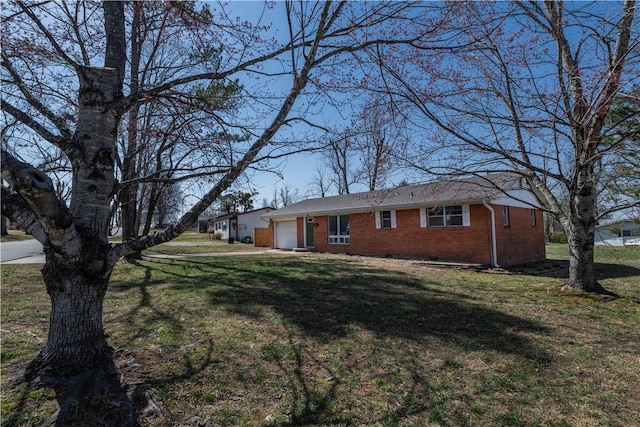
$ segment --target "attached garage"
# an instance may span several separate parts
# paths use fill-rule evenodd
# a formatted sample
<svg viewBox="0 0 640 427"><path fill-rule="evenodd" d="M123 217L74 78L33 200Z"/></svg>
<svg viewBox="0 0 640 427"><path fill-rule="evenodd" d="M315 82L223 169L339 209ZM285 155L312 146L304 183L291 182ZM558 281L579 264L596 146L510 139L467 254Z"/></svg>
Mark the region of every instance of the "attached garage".
<svg viewBox="0 0 640 427"><path fill-rule="evenodd" d="M291 221L278 221L274 223L275 229L275 238L274 247L280 249L293 249L297 247L297 223L296 219Z"/></svg>

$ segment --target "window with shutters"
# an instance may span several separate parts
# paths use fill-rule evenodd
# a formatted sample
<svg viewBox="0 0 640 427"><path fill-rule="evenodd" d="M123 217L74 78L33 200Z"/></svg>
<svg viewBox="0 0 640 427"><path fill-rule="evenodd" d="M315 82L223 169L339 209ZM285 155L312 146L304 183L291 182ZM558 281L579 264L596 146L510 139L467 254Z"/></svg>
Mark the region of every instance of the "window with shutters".
<svg viewBox="0 0 640 427"><path fill-rule="evenodd" d="M463 226L463 210L461 205L455 205L453 206L446 206L428 209L427 211L428 223L429 227L461 226Z"/></svg>

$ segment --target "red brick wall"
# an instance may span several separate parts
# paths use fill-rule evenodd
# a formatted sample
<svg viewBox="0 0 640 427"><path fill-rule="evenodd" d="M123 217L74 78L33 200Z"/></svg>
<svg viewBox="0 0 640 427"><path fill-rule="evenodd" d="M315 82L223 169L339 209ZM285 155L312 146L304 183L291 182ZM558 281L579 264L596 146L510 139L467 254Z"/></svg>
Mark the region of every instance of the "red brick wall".
<svg viewBox="0 0 640 427"><path fill-rule="evenodd" d="M531 209L527 208L523 208L509 207L509 226L504 226L503 206L494 206L496 213L496 228L497 242L498 264L502 266L514 265L543 260L546 258L543 219L541 210L535 210L536 220L535 226L531 226Z"/></svg>
<svg viewBox="0 0 640 427"><path fill-rule="evenodd" d="M315 216L314 238L316 250L323 252L355 254L389 257L403 257L477 263L488 265L492 263L491 246L491 231L490 212L482 205L471 205L470 210L471 226L437 227L420 228L420 209L396 210L396 228L384 229L376 229L374 212L350 214L350 244L328 244L328 216ZM503 227L502 206L493 206L496 214L496 233L498 237L498 264L503 265L514 265L545 259L544 238L541 212L536 212L537 227L530 226L530 209L510 208L511 227ZM298 218L298 246L304 247L304 218Z"/></svg>
<svg viewBox="0 0 640 427"><path fill-rule="evenodd" d="M269 229L270 237L270 241L269 246L271 249L275 248L275 233L274 222L272 218L271 220L270 218L268 227Z"/></svg>
<svg viewBox="0 0 640 427"><path fill-rule="evenodd" d="M306 218L301 217L297 217L297 247L301 248L305 247L304 240L305 226L305 222Z"/></svg>

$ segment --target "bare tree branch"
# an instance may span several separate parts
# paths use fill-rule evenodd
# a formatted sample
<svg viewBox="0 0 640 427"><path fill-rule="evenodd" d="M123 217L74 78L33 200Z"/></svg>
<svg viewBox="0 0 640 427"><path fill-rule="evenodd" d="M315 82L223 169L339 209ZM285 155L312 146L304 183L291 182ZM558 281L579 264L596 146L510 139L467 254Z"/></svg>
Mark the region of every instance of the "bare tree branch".
<svg viewBox="0 0 640 427"><path fill-rule="evenodd" d="M0 98L1 108L16 119L33 130L44 139L54 145L62 148L65 144L65 139L61 136L53 134L38 122L25 112L17 108L10 103L3 99Z"/></svg>
<svg viewBox="0 0 640 427"><path fill-rule="evenodd" d="M31 20L36 27L40 30L42 34L48 41L59 56L69 65L74 68L78 72L80 72L80 67L72 58L67 55L65 51L60 45L55 38L42 22L35 14L30 8L34 6L28 6L21 2L17 2L17 4L22 10Z"/></svg>
<svg viewBox="0 0 640 427"><path fill-rule="evenodd" d="M14 83L19 89L24 96L26 101L46 118L53 123L61 134L63 138L70 139L72 135L72 133L64 119L55 114L37 99L33 95L26 85L18 72L13 66L5 51L2 49L2 65L10 74L14 81ZM53 143L48 137L47 140Z"/></svg>
<svg viewBox="0 0 640 427"><path fill-rule="evenodd" d="M40 222L25 200L19 194L11 192L3 186L1 198L2 206L2 215L8 218L35 238L42 243L47 241L47 236Z"/></svg>
<svg viewBox="0 0 640 427"><path fill-rule="evenodd" d="M41 171L26 163L20 161L3 149L2 154L2 178L8 182L19 194L29 207L31 212L25 220L30 224L34 223L32 215L36 216L42 229L48 238L42 241L43 245L53 247L59 252L72 257L78 256L81 251L81 242L74 224L73 216L62 200L57 198L52 181ZM37 235L42 238L42 232Z"/></svg>
<svg viewBox="0 0 640 427"><path fill-rule="evenodd" d="M110 252L109 259L112 264L125 255L142 250L173 239L193 224L201 213L228 188L243 171L247 169L260 152L270 141L285 121L295 102L309 80L309 74L314 65L317 52L321 41L324 36L325 26L328 18L330 3L325 3L317 28L316 36L302 68L293 81L289 94L271 123L243 156L219 182L215 185L186 213L173 225L161 232L131 240L114 246Z"/></svg>

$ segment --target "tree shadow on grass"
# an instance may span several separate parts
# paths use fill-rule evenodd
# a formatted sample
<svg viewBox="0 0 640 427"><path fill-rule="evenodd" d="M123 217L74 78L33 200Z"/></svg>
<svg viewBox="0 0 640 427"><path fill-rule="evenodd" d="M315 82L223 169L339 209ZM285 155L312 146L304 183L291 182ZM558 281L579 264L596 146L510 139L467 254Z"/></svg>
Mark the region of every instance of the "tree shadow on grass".
<svg viewBox="0 0 640 427"><path fill-rule="evenodd" d="M127 315L132 321L142 307L156 309L150 287L164 286L167 292L184 292L191 290L208 299L209 305L261 321L265 307L279 314L290 334L307 336L321 343L348 337L357 329L366 330L381 338L397 338L419 342L425 349L433 345L445 345L465 351L495 351L516 356L536 365L548 365L553 357L527 335L532 334L546 334L548 330L536 321L502 312L471 296L455 292L443 284L401 272L363 266L359 261L335 258L245 258L215 262L208 260L164 260L146 264L146 275L140 283L115 283L113 289L117 292L134 288L140 292L140 299ZM290 339L290 350L286 354L294 355L296 359L283 360L281 353L273 353L271 361L276 363L287 382L291 401L290 417L283 425L305 425L329 421L348 424L350 416L333 413L332 403L338 399L337 391L339 380L332 380L323 387L318 386L316 378L306 378L304 366L314 355ZM199 366L185 362L183 373L159 379L147 379L142 386L154 388L185 382L206 369L211 360L211 351ZM384 423L434 409L435 404L426 397L416 400L411 392L406 401L379 422ZM424 390L428 379L420 378L420 370L416 367L411 390ZM179 324L175 317L179 314L164 309L157 313L166 322ZM316 360L312 364L330 375L333 369Z"/></svg>
<svg viewBox="0 0 640 427"><path fill-rule="evenodd" d="M150 334L149 328L157 329L152 333L158 333L157 327L160 321L164 327L170 329L169 333L177 337L185 332L185 328L183 324L180 320L180 311L159 307L154 301L149 288L166 283L166 279L156 277L158 272L169 275L174 281L188 283L188 274L169 274L170 270L163 270L162 265L144 264L141 263L137 265L145 270L144 278L141 281L133 283L113 283L110 287L110 292L114 293L127 291L133 288L137 289L140 295L138 303L132 307L129 311L118 318L111 320L126 325L135 326L134 333L127 334L128 339L123 344L128 347L137 339ZM151 313L144 316L139 315L144 308Z"/></svg>
<svg viewBox="0 0 640 427"><path fill-rule="evenodd" d="M531 264L509 267L504 267L504 269L513 274L519 274L532 275L560 279L568 279L569 260L560 260L550 259L543 261ZM626 265L622 263L611 263L595 262L594 267L597 280L612 279L621 279L631 277L640 277L640 269L632 266Z"/></svg>
<svg viewBox="0 0 640 427"><path fill-rule="evenodd" d="M253 266L246 268L241 264L227 265L225 276L215 280L223 285L209 291L211 304L215 306L226 306L228 310L249 316L256 316L260 307L269 307L282 315L285 322L296 326L306 335L320 341L326 341L346 336L353 325L372 332L381 337L387 336L419 341L435 338L448 341L468 351L479 350L494 350L540 361L550 361L551 357L524 336L523 332L546 333L547 329L535 321L501 312L464 296L444 290L441 284L418 279L405 273L381 269L365 268L353 261L330 259L322 260L289 262L274 260L278 264L260 271Z"/></svg>
<svg viewBox="0 0 640 427"><path fill-rule="evenodd" d="M610 263L595 263L595 272L597 280L608 279L621 278L636 277L640 277L640 269L638 268L622 264ZM568 268L568 262L567 264L567 270Z"/></svg>
<svg viewBox="0 0 640 427"><path fill-rule="evenodd" d="M150 286L170 284L169 288L175 291L206 291L211 304L248 317L260 317L261 309L267 306L279 313L285 321L297 327L306 335L320 341L327 341L347 336L350 327L356 326L372 332L381 337L387 336L419 341L431 338L445 340L470 351L490 349L538 360L550 360L550 356L538 348L522 334L527 332L546 333L547 329L535 321L496 310L478 300L444 288L442 284L413 276L402 272L362 266L357 260L333 258L314 258L310 259L271 257L226 259L216 262L192 259L155 261L145 266L146 272L144 280L136 284L114 284L111 290L122 291L138 286L141 294L140 301L127 316L130 321L134 320L139 309L145 306L154 309L148 290ZM176 320L177 313L164 310L155 314L168 320Z"/></svg>

